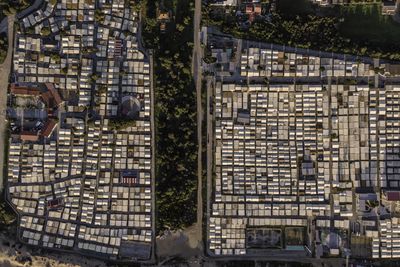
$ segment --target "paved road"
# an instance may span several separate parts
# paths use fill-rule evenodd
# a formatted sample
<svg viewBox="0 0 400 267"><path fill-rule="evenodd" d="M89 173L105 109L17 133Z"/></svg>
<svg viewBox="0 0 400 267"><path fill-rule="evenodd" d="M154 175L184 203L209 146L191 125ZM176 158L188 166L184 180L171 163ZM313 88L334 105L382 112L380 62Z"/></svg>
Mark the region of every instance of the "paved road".
<svg viewBox="0 0 400 267"><path fill-rule="evenodd" d="M395 15L392 16L393 20L398 23L400 23L400 0L397 0L397 3L398 9Z"/></svg>
<svg viewBox="0 0 400 267"><path fill-rule="evenodd" d="M194 45L192 61L192 66L193 74L195 82L197 99L197 125L198 147L198 167L197 171L198 179L197 202L197 219L198 235L199 245L201 245L202 236L203 214L202 184L202 116L203 118L202 109L201 93L202 79L201 66L202 54L202 50L200 40L200 33L201 11L201 0L195 0L194 27Z"/></svg>
<svg viewBox="0 0 400 267"><path fill-rule="evenodd" d="M36 0L33 5L21 11L20 13L16 14L17 19L20 19L24 17L37 10L42 5L43 1L44 0ZM7 25L8 25L7 21L7 17L5 17L0 23L0 33L5 32L7 29Z"/></svg>
<svg viewBox="0 0 400 267"><path fill-rule="evenodd" d="M44 1L42 0L35 0L35 2L33 4L16 15L17 18L20 19L26 16L40 8L40 7Z"/></svg>
<svg viewBox="0 0 400 267"><path fill-rule="evenodd" d="M0 33L6 32L8 29L8 17L5 17L0 23Z"/></svg>
<svg viewBox="0 0 400 267"><path fill-rule="evenodd" d="M151 109L150 119L151 129L151 139L152 151L151 156L152 154L151 161L151 183L152 189L151 187L152 193L152 228L153 234L152 247L153 247L151 255L151 261L156 261L155 248L155 243L156 245L155 238L156 234L155 219L155 177L156 174L155 169L155 148L156 150L155 143L155 126L154 115L155 117L154 108L154 100L155 102L154 94L155 96L154 87L154 77L153 72L154 68L153 55L153 51L150 51L149 55L150 55L149 61L150 65L150 87L151 105L150 109Z"/></svg>
<svg viewBox="0 0 400 267"><path fill-rule="evenodd" d="M0 66L0 192L3 188L3 184L4 176L3 178L4 160L5 160L4 155L5 140L6 122L7 91L8 85L8 81L12 63L12 59L14 28L14 16L8 16L7 18L9 27L8 28L8 51L7 56L4 62Z"/></svg>

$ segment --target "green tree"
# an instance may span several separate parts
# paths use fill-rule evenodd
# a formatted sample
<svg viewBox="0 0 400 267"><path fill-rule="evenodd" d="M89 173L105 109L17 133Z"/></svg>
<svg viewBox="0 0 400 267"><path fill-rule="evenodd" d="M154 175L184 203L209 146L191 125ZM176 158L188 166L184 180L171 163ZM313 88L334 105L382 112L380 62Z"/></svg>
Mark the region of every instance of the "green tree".
<svg viewBox="0 0 400 267"><path fill-rule="evenodd" d="M49 36L51 33L51 29L48 27L43 27L40 32L41 35L44 36Z"/></svg>

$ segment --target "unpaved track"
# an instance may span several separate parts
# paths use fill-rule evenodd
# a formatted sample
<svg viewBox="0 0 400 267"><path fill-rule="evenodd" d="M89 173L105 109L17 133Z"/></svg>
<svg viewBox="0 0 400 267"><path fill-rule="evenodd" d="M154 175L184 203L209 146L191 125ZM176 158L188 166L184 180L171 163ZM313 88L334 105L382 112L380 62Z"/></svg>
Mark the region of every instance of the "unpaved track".
<svg viewBox="0 0 400 267"><path fill-rule="evenodd" d="M202 78L201 64L202 56L202 50L200 40L200 33L201 11L201 0L195 0L194 27L194 45L192 61L192 65L193 75L195 83L196 88L197 104L197 125L198 147L198 168L197 173L198 177L197 204L197 220L196 224L197 230L197 236L199 247L202 247L202 237L203 215L203 209L202 188L203 190L202 175L202 124L203 116L201 96Z"/></svg>

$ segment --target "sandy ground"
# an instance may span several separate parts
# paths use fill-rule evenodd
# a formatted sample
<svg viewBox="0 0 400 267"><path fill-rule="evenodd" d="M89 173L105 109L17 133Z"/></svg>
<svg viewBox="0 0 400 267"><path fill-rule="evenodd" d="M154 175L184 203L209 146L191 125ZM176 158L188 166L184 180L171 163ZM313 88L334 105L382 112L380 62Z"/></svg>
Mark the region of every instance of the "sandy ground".
<svg viewBox="0 0 400 267"><path fill-rule="evenodd" d="M195 223L194 225L184 230L172 231L165 231L163 235L156 238L156 244L157 254L161 260L164 258L178 256L186 259L199 257L202 255L201 250L202 244L198 237L198 228Z"/></svg>
<svg viewBox="0 0 400 267"><path fill-rule="evenodd" d="M15 243L12 238L4 234L5 233L0 233L0 267L20 267L24 266L43 267L106 267L105 263L101 261L87 258L78 255L63 253L64 254L53 252L47 252L46 257L35 255L38 253L32 253L31 249L27 247L20 244Z"/></svg>
<svg viewBox="0 0 400 267"><path fill-rule="evenodd" d="M31 248L15 242L14 237L8 236L8 232L0 232L0 267L20 267L24 266L43 267L104 267L108 266L104 262L74 254L61 253L55 252L43 252L46 256L39 256L39 252L33 252ZM170 259L174 257L181 257L187 259L189 266L194 267L200 266L199 261L201 258L201 245L198 240L197 235L197 226L195 225L182 231L176 231L172 232L166 231L161 237L157 237L157 252L161 261Z"/></svg>

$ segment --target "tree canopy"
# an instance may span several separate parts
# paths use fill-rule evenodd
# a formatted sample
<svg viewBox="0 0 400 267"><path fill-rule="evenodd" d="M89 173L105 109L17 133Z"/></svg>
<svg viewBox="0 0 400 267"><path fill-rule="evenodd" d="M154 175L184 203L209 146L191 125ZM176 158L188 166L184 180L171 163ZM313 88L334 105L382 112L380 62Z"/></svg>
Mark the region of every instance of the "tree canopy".
<svg viewBox="0 0 400 267"><path fill-rule="evenodd" d="M174 20L167 23L165 33L161 32L156 17L156 11L161 2L149 0L146 5L143 34L146 48L151 48L154 52L155 93L156 144L156 164L157 168L156 179L157 230L161 230L167 227L174 229L185 227L195 222L196 216L197 167L196 112L196 98L194 84L191 72L191 62L193 35L192 17L194 4L192 0L175 0L168 3L164 1L165 8L174 12Z"/></svg>

